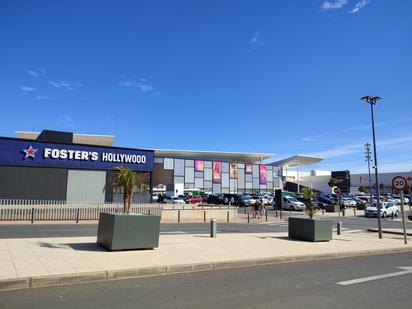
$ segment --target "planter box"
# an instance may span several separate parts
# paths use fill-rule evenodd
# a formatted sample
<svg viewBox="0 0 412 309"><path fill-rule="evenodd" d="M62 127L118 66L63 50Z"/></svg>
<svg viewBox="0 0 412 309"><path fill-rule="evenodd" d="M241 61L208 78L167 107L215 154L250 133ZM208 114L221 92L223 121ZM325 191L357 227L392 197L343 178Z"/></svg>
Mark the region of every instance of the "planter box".
<svg viewBox="0 0 412 309"><path fill-rule="evenodd" d="M123 214L117 214L101 213L99 220L97 240L97 244L109 250L117 250L140 249L154 248L159 246L160 216L155 215Z"/></svg>
<svg viewBox="0 0 412 309"><path fill-rule="evenodd" d="M338 205L333 204L329 204L325 206L325 211L328 212L339 212L340 210L340 206Z"/></svg>
<svg viewBox="0 0 412 309"><path fill-rule="evenodd" d="M314 242L323 241L328 241L332 239L332 222L330 221L310 219L308 218L301 218L289 217L288 224L289 238L310 241Z"/></svg>

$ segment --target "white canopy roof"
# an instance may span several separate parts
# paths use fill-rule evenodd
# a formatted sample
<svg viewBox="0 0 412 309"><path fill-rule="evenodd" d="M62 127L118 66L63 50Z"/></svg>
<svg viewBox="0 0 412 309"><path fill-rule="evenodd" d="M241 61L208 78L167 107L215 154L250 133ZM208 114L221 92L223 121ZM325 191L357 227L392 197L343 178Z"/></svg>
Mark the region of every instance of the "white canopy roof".
<svg viewBox="0 0 412 309"><path fill-rule="evenodd" d="M188 158L216 160L229 161L241 162L246 163L255 163L270 158L274 155L270 153L250 153L232 152L210 151L186 150L173 150L155 149L155 157L161 157L168 158L166 157L177 158Z"/></svg>
<svg viewBox="0 0 412 309"><path fill-rule="evenodd" d="M273 162L268 164L268 165L277 166L281 166L286 168L290 168L303 166L312 164L317 163L323 160L325 158L321 157L302 155L294 155L294 156L278 161Z"/></svg>

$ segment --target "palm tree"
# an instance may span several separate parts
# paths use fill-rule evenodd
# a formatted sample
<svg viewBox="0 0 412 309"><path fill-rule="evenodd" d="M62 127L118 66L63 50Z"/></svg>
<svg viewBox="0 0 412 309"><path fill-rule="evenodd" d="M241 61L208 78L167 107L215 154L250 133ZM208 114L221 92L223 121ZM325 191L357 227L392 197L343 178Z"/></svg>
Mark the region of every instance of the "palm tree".
<svg viewBox="0 0 412 309"><path fill-rule="evenodd" d="M330 180L328 182L328 186L332 188L336 186L337 181L338 180L334 178L330 178Z"/></svg>
<svg viewBox="0 0 412 309"><path fill-rule="evenodd" d="M358 189L359 192L366 193L367 191L365 187L361 185Z"/></svg>
<svg viewBox="0 0 412 309"><path fill-rule="evenodd" d="M137 186L143 189L144 184L143 180L140 175L135 172L129 168L124 166L125 167L117 167L116 169L117 171L112 182L112 186L117 186L123 188L123 201L124 205L123 212L129 215L131 203L134 191L135 191Z"/></svg>
<svg viewBox="0 0 412 309"><path fill-rule="evenodd" d="M379 188L383 193L385 189L385 184L384 183L380 183L379 186Z"/></svg>
<svg viewBox="0 0 412 309"><path fill-rule="evenodd" d="M309 202L305 210L308 215L311 220L317 211L317 209L313 206L312 201L313 197L314 199L314 192L309 188L305 187L303 190L303 194L305 199L309 201Z"/></svg>

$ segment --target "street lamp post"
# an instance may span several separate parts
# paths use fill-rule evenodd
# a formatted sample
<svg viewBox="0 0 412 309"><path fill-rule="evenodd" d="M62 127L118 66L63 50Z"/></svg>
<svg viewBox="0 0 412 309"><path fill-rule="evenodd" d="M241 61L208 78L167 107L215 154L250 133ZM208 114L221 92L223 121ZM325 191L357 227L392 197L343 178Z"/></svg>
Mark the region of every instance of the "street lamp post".
<svg viewBox="0 0 412 309"><path fill-rule="evenodd" d="M371 173L370 167L371 157L370 145L371 146L368 142L366 145L365 143L365 151L366 161L368 164L368 174L369 188L370 198L372 202L372 190Z"/></svg>
<svg viewBox="0 0 412 309"><path fill-rule="evenodd" d="M377 161L376 142L375 136L374 117L373 106L376 105L377 101L382 99L378 96L373 97L371 96L365 96L360 99L370 104L371 110L372 131L373 137L373 144L374 160L375 178L377 197L377 203L378 221L379 239L382 239L382 235L381 214L380 193L378 183L379 185L378 176L378 165Z"/></svg>

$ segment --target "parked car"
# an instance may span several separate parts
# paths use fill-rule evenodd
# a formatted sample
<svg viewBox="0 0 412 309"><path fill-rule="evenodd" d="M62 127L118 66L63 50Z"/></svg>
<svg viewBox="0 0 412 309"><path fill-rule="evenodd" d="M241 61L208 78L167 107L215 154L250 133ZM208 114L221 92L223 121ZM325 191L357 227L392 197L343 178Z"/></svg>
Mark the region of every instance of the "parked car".
<svg viewBox="0 0 412 309"><path fill-rule="evenodd" d="M356 201L351 198L347 197L343 197L341 198L345 207L356 207L357 204Z"/></svg>
<svg viewBox="0 0 412 309"><path fill-rule="evenodd" d="M168 204L185 204L185 201L182 199L178 197L174 197L166 196L163 198L163 203Z"/></svg>
<svg viewBox="0 0 412 309"><path fill-rule="evenodd" d="M223 197L221 195L217 194L212 194L208 196L207 201L208 204L223 204Z"/></svg>
<svg viewBox="0 0 412 309"><path fill-rule="evenodd" d="M252 198L256 200L261 200L259 201L263 204L261 205L269 205L270 203L269 204L269 199L265 197L267 196L262 195L253 195Z"/></svg>
<svg viewBox="0 0 412 309"><path fill-rule="evenodd" d="M250 206L255 204L256 203L256 199L255 199L250 195L241 195L240 198L240 202L239 206Z"/></svg>
<svg viewBox="0 0 412 309"><path fill-rule="evenodd" d="M412 213L409 213L408 218L408 219L412 221Z"/></svg>
<svg viewBox="0 0 412 309"><path fill-rule="evenodd" d="M186 204L195 204L202 203L203 200L201 196L190 196L184 200Z"/></svg>
<svg viewBox="0 0 412 309"><path fill-rule="evenodd" d="M333 205L338 203L333 199L327 196L319 196L318 199L318 201L326 204Z"/></svg>
<svg viewBox="0 0 412 309"><path fill-rule="evenodd" d="M229 203L230 201L231 205L239 205L240 203L240 195L238 194L230 194L226 193L228 194L223 194L223 203L226 205L230 204ZM232 200L233 197L233 202L231 202Z"/></svg>
<svg viewBox="0 0 412 309"><path fill-rule="evenodd" d="M313 199L311 202L311 203L315 208L320 209L324 209L326 208L326 204L317 200ZM295 198L297 199L297 200L305 204L305 206L308 206L310 202L309 200L301 196L299 196Z"/></svg>
<svg viewBox="0 0 412 309"><path fill-rule="evenodd" d="M300 210L304 210L305 208L305 204L299 201L294 197L290 196L286 196L282 197L282 209L291 210L289 211ZM273 205L274 209L276 207L276 203L274 203Z"/></svg>
<svg viewBox="0 0 412 309"><path fill-rule="evenodd" d="M381 217L386 218L384 217L391 216L392 216L392 214L397 217L400 213L399 209L394 203L390 202L384 202L382 203L381 204ZM376 203L375 203L365 209L365 216L368 217L376 217L378 216L378 212Z"/></svg>

